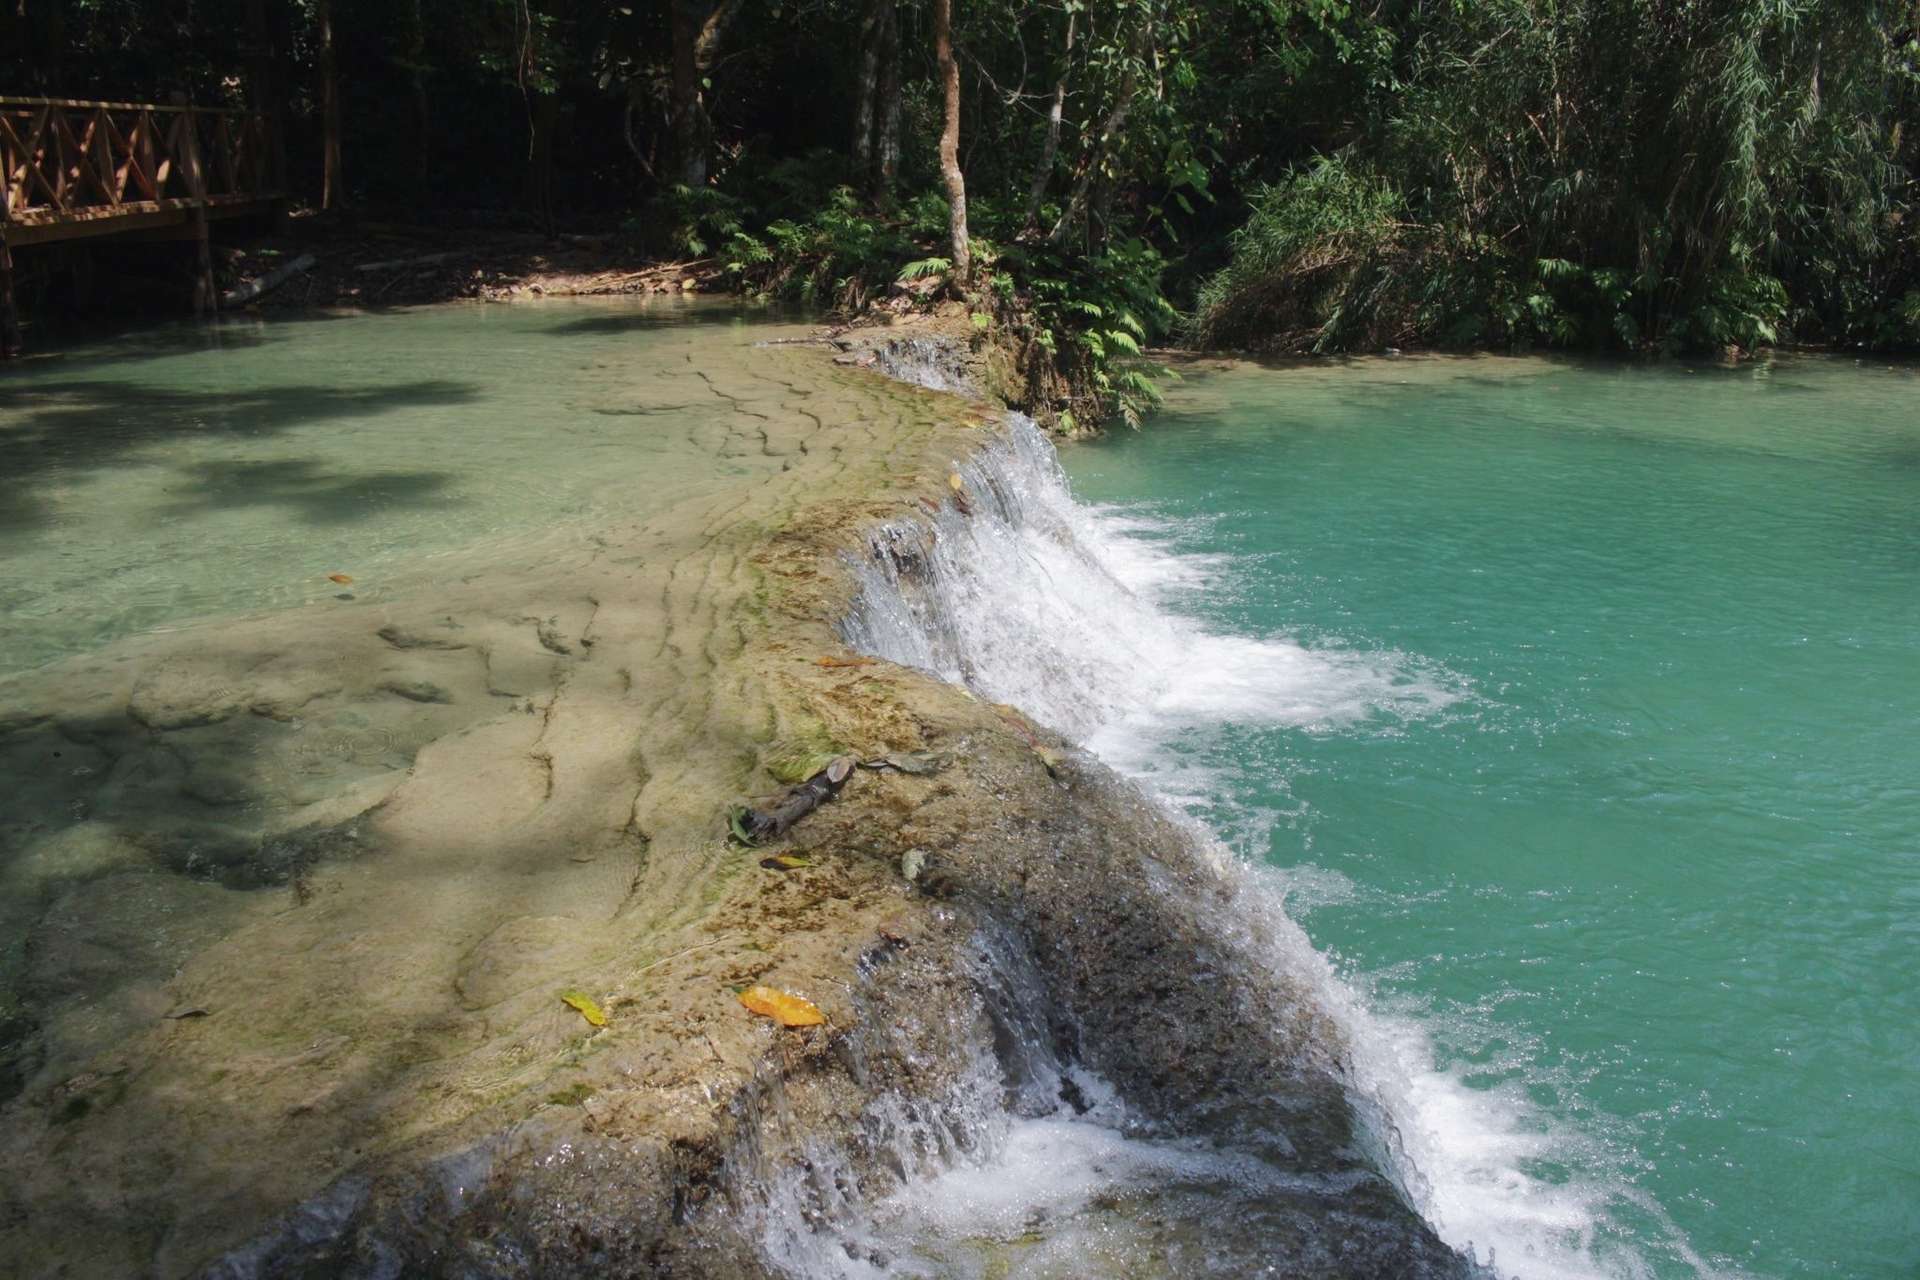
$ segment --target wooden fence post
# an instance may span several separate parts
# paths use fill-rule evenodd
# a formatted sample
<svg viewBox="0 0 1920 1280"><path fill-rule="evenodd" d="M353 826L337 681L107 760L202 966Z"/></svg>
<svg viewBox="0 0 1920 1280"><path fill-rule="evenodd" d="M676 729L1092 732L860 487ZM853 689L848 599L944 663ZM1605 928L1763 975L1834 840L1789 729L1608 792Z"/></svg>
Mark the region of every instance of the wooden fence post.
<svg viewBox="0 0 1920 1280"><path fill-rule="evenodd" d="M14 266L11 251L7 243L4 225L0 225L0 360L19 354L22 345L15 299L14 278Z"/></svg>
<svg viewBox="0 0 1920 1280"><path fill-rule="evenodd" d="M0 359L10 358L19 352L21 344L15 297L13 258L7 239L7 228L13 201L12 191L16 165L24 162L25 156L17 160L11 147L0 146Z"/></svg>
<svg viewBox="0 0 1920 1280"><path fill-rule="evenodd" d="M181 155L190 196L194 202L191 215L197 254L197 264L193 306L196 317L211 316L218 311L218 292L214 282L209 239L206 175L199 144L197 114L190 106L176 116Z"/></svg>

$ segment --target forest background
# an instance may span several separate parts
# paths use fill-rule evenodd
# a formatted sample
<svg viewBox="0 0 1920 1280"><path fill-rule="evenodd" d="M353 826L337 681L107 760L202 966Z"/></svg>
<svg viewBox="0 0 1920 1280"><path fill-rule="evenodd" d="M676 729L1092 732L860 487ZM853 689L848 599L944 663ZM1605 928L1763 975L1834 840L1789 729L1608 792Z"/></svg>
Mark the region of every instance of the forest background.
<svg viewBox="0 0 1920 1280"><path fill-rule="evenodd" d="M1885 350L1920 344L1920 242L1914 225L1920 101L1920 0L1377 0L440 0L5 0L0 5L0 93L257 106L277 120L290 187L328 216L606 230L647 256L702 260L732 287L855 313L889 296L960 298L978 328L1003 335L1049 365L1066 423L1136 417L1153 399L1151 343L1322 353L1416 347L1744 352L1788 342Z"/></svg>

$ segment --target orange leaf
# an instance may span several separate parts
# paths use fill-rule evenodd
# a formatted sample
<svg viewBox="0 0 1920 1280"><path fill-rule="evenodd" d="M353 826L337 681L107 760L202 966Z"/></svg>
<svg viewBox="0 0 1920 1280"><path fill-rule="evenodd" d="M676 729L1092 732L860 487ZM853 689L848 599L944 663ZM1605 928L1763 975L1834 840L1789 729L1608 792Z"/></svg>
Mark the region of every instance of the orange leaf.
<svg viewBox="0 0 1920 1280"><path fill-rule="evenodd" d="M859 667L876 664L877 660L873 658L861 656L846 658L828 656L817 659L817 665L828 668Z"/></svg>
<svg viewBox="0 0 1920 1280"><path fill-rule="evenodd" d="M337 584L345 585L353 583L353 578L349 575L342 573L332 573L327 576L329 580Z"/></svg>
<svg viewBox="0 0 1920 1280"><path fill-rule="evenodd" d="M755 985L740 993L738 997L741 1004L751 1011L774 1019L783 1026L792 1027L819 1025L825 1023L825 1017L817 1007L805 999L762 985Z"/></svg>

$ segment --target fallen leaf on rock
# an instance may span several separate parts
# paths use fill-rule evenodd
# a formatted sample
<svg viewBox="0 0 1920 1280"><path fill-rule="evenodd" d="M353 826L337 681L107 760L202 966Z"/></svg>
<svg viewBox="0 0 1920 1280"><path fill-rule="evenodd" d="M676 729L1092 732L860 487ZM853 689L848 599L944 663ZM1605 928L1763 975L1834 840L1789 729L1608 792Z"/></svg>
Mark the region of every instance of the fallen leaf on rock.
<svg viewBox="0 0 1920 1280"><path fill-rule="evenodd" d="M964 481L962 476L957 472L952 472L948 478L948 482L952 490L957 493L964 491Z"/></svg>
<svg viewBox="0 0 1920 1280"><path fill-rule="evenodd" d="M785 1027L798 1027L824 1024L826 1018L817 1007L805 999L762 985L755 985L738 994L738 998L741 1004L752 1012L772 1018Z"/></svg>
<svg viewBox="0 0 1920 1280"><path fill-rule="evenodd" d="M327 579L337 584L345 585L350 584L355 580L350 575L342 573L332 573L327 575Z"/></svg>
<svg viewBox="0 0 1920 1280"><path fill-rule="evenodd" d="M601 1007L592 997L577 989L570 989L560 993L560 999L566 1004L578 1011L587 1022L596 1028L608 1026L608 1019Z"/></svg>
<svg viewBox="0 0 1920 1280"><path fill-rule="evenodd" d="M812 860L801 855L793 854L781 854L762 859L759 864L763 869L788 871L812 865Z"/></svg>
<svg viewBox="0 0 1920 1280"><path fill-rule="evenodd" d="M816 659L816 664L825 668L840 668L861 667L877 664L878 660L872 657L860 656L845 658L829 656Z"/></svg>

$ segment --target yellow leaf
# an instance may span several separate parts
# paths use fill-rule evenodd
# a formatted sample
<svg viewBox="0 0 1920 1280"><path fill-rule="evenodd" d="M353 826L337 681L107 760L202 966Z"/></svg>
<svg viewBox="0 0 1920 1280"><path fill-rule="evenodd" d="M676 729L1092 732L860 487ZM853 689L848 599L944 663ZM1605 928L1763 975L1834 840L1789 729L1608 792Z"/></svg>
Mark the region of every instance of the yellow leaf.
<svg viewBox="0 0 1920 1280"><path fill-rule="evenodd" d="M819 1025L825 1023L825 1017L817 1007L805 999L761 985L755 985L740 993L738 997L741 1004L751 1011L774 1019L783 1026L792 1027Z"/></svg>
<svg viewBox="0 0 1920 1280"><path fill-rule="evenodd" d="M964 491L964 481L962 477L957 471L949 474L948 482L952 490L957 493Z"/></svg>
<svg viewBox="0 0 1920 1280"><path fill-rule="evenodd" d="M577 989L570 989L560 993L560 999L566 1004L578 1011L588 1023L595 1027L604 1027L608 1025L608 1019L601 1007L592 997Z"/></svg>

